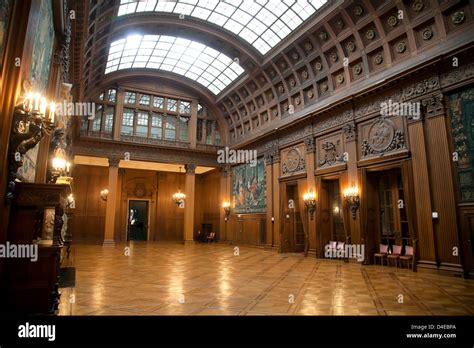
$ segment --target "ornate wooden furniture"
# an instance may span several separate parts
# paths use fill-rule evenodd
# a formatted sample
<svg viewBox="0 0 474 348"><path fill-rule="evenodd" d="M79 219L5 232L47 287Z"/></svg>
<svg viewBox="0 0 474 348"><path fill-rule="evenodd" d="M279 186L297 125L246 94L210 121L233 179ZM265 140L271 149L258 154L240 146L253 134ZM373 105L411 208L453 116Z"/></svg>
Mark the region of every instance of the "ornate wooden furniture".
<svg viewBox="0 0 474 348"><path fill-rule="evenodd" d="M60 261L64 238L62 234L64 213L67 207L67 196L70 190L68 185L23 183L17 183L11 208L10 221L8 229L8 241L10 245L26 245L33 253L36 248L37 261L32 258L6 258L5 274L1 289L1 299L7 312L45 314L56 314L58 309L60 294L58 289Z"/></svg>

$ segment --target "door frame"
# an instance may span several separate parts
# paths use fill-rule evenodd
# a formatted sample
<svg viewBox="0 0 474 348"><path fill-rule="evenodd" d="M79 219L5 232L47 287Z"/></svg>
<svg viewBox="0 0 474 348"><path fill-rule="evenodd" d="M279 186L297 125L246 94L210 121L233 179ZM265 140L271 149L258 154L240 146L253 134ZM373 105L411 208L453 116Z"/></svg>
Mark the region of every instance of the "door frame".
<svg viewBox="0 0 474 348"><path fill-rule="evenodd" d="M147 237L146 241L147 243L150 239L150 228L151 222L150 224L151 212L151 204L152 200L150 199L127 198L127 205L126 226L126 241L129 242L129 221L130 205L130 201L146 201L147 203Z"/></svg>
<svg viewBox="0 0 474 348"><path fill-rule="evenodd" d="M372 258L370 254L371 250L377 247L375 241L378 240L379 236L367 236L368 214L367 190L368 188L368 174L376 172L380 173L381 172L394 169L399 169L402 180L404 194L405 196L405 207L408 221L409 237L415 242L418 240L416 216L416 212L414 190L412 163L412 158L398 160L395 162L391 162L375 164L368 166L359 167L358 172L360 192L360 215L362 223L361 239L364 239L364 244L366 244L366 262L371 264ZM414 262L416 267L418 251L415 251L415 258ZM418 248L418 243L416 243L414 247ZM374 245L367 245L368 242Z"/></svg>
<svg viewBox="0 0 474 348"><path fill-rule="evenodd" d="M320 258L324 258L324 248L321 231L322 231L322 223L321 219L322 215L322 206L321 201L323 186L323 181L337 180L341 196L342 213L342 217L345 236L345 243L350 243L352 234L350 218L349 212L344 201L343 193L348 181L347 178L348 177L347 170L343 170L315 176L315 182L317 195L316 218L315 216L316 224L316 257Z"/></svg>
<svg viewBox="0 0 474 348"><path fill-rule="evenodd" d="M300 211L300 201L301 199L299 190L300 186L299 182L302 180L306 186L307 184L307 178L306 173L302 173L286 177L279 177L280 203L280 248L279 252L281 253L285 252L296 253L295 248L295 242L296 234L295 236L296 211L293 212L293 232L291 238L291 250L286 250L284 247L284 238L286 234L284 226L286 220L285 213L288 208L287 207L288 204L286 194L286 189L287 185L294 185L298 193L298 200L293 203L298 206ZM302 224L304 224L304 216L301 216ZM297 253L299 253L305 251L301 251ZM304 225L302 228L304 229Z"/></svg>

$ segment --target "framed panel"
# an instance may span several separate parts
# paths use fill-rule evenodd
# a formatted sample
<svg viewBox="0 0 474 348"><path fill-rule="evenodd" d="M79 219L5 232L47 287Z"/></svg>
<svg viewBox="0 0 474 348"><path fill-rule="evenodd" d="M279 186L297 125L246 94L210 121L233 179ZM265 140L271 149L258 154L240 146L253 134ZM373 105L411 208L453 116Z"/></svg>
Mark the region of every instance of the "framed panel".
<svg viewBox="0 0 474 348"><path fill-rule="evenodd" d="M265 164L263 158L257 160L256 165L252 166L251 164L242 164L232 168L232 207L233 213L262 213L266 212L266 175Z"/></svg>

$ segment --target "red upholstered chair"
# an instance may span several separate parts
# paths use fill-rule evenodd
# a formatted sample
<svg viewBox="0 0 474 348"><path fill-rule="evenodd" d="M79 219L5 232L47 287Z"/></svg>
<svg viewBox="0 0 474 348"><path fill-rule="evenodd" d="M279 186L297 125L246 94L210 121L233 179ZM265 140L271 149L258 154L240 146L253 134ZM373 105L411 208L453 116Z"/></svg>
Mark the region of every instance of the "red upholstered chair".
<svg viewBox="0 0 474 348"><path fill-rule="evenodd" d="M414 269L414 248L410 246L405 246L405 255L402 255L399 257L400 261L400 268L402 265L402 261L406 261L407 267L408 268L410 268L410 261L412 270Z"/></svg>
<svg viewBox="0 0 474 348"><path fill-rule="evenodd" d="M374 254L374 264L376 264L376 259L379 258L381 259L381 264L383 267L383 260L386 259L388 252L388 245L380 244L379 248L379 252Z"/></svg>
<svg viewBox="0 0 474 348"><path fill-rule="evenodd" d="M397 245L393 245L392 248L392 254L389 254L387 257L387 264L389 264L391 260L395 261L395 264L397 268L398 266L398 261L401 255L402 247L403 246Z"/></svg>

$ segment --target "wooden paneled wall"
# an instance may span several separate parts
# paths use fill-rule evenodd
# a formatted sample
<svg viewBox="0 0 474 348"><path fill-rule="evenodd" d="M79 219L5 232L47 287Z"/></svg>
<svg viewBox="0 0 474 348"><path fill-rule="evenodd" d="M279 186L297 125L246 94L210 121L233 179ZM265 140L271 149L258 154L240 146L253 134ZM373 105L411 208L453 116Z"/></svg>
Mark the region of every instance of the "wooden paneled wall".
<svg viewBox="0 0 474 348"><path fill-rule="evenodd" d="M221 173L218 169L213 171L199 175L196 175L196 195L195 197L196 201L195 205L194 226L195 237L198 230L202 231L202 224L212 224L212 229L216 234L217 239L223 239L223 231L220 230L220 209L222 209L222 205L220 187Z"/></svg>
<svg viewBox="0 0 474 348"><path fill-rule="evenodd" d="M101 199L100 192L108 186L108 168L104 167L97 167L80 165L76 165L73 169L74 182L73 185L73 190L75 198L75 207L72 222L72 235L74 241L84 240L98 242L102 242L104 237L106 202Z"/></svg>
<svg viewBox="0 0 474 348"><path fill-rule="evenodd" d="M266 214L243 214L239 215L235 214L231 214L227 224L226 235L226 239L235 243L254 245L259 245L263 246L267 244L266 237Z"/></svg>
<svg viewBox="0 0 474 348"><path fill-rule="evenodd" d="M119 175L117 193L117 208L114 240L119 241L127 241L127 217L129 200L147 200L149 204L149 241L183 241L183 233L184 209L179 208L172 200L172 196L179 188L184 193L184 184L185 174L128 169L119 169ZM92 241L100 243L104 238L104 229L106 206L106 202L101 199L100 191L108 187L108 167L77 165L74 169L74 192L76 199L76 207L72 224L72 230L74 241ZM195 233L200 229L203 223L212 224L214 232L220 234L219 227L219 216L221 207L220 196L220 173L218 170L196 176Z"/></svg>
<svg viewBox="0 0 474 348"><path fill-rule="evenodd" d="M118 205L120 213L116 215L115 241L127 241L127 221L129 200L149 200L149 240L154 241L162 240L171 241L183 241L183 231L184 209L179 208L172 200L172 195L179 189L184 193L184 174L165 172L157 172L144 170L120 169L119 176L119 203Z"/></svg>

